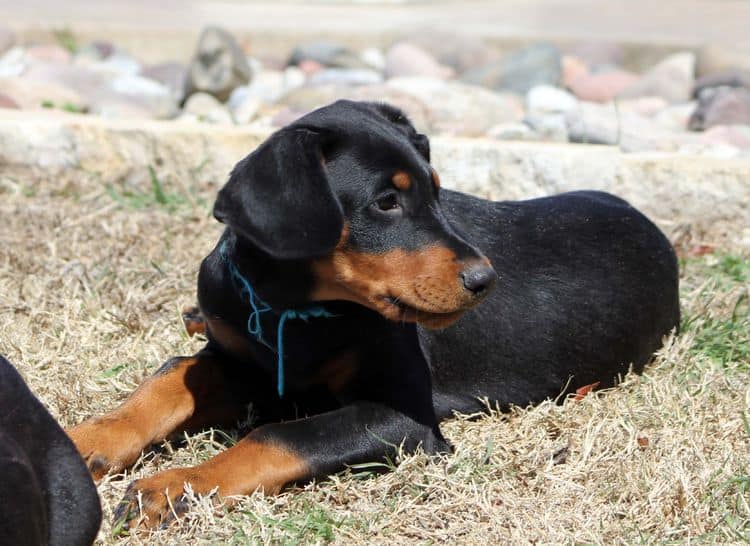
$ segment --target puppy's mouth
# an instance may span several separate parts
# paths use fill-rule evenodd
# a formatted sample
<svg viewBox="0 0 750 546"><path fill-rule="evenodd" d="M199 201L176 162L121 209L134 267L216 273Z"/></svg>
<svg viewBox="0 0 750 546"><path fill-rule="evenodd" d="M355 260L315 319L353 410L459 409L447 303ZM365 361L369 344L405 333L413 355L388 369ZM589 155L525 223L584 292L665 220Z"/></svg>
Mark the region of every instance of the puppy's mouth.
<svg viewBox="0 0 750 546"><path fill-rule="evenodd" d="M415 307L394 296L386 295L379 298L381 305L378 306L381 313L388 319L400 322L415 322L428 328L435 329L445 328L453 323L460 318L467 309L463 308L454 311L446 312L441 312L429 311Z"/></svg>

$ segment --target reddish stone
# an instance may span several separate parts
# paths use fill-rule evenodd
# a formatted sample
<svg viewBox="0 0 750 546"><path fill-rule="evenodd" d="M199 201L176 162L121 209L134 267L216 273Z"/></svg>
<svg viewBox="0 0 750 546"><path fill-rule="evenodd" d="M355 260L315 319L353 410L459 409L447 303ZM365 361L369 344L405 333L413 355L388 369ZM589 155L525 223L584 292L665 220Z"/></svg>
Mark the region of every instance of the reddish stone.
<svg viewBox="0 0 750 546"><path fill-rule="evenodd" d="M601 73L592 73L583 75L578 78L568 86L573 93L580 99L593 102L608 102L612 100L620 93L634 83L638 81L638 77L632 73L622 70L613 70L613 71Z"/></svg>

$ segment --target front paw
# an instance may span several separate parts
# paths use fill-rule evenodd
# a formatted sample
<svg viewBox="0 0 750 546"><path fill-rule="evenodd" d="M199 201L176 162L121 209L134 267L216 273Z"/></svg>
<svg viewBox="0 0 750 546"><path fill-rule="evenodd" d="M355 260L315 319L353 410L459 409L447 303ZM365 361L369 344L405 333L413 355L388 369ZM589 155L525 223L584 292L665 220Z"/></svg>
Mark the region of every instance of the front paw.
<svg viewBox="0 0 750 546"><path fill-rule="evenodd" d="M185 493L185 487L188 483L196 494L206 494L211 492L211 487L207 487L202 478L191 468L179 468L161 472L153 476L137 480L130 484L123 498L118 505L114 514L113 533L118 534L122 531L127 531L153 529L165 527L187 511L189 506Z"/></svg>
<svg viewBox="0 0 750 546"><path fill-rule="evenodd" d="M111 418L103 417L90 419L66 431L86 463L94 479L99 480L107 474L120 472L137 460L144 446L143 441L139 434L124 421Z"/></svg>

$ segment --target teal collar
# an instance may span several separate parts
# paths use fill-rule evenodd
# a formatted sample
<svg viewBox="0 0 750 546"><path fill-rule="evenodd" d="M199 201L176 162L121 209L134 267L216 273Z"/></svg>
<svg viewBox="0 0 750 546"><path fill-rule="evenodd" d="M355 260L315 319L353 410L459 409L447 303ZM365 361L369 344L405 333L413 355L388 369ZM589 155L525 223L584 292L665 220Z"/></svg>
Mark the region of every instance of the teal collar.
<svg viewBox="0 0 750 546"><path fill-rule="evenodd" d="M241 274L236 266L227 256L227 242L223 241L219 249L222 260L226 263L233 281L240 289L240 296L245 296L252 310L247 321L247 332L257 340L277 354L277 392L281 398L284 394L284 348L283 333L285 322L290 319L298 319L306 322L312 318L330 318L336 316L321 306L314 306L301 309L285 309L280 314L277 330L277 335L275 347L266 341L263 330L261 316L265 313L273 312L273 308L259 297L247 279Z"/></svg>

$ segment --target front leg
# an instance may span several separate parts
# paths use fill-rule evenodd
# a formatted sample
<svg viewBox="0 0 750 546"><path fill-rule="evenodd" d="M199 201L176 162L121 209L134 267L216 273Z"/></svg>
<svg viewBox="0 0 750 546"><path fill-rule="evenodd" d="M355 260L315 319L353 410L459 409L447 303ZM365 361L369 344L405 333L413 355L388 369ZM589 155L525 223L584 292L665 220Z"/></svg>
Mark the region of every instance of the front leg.
<svg viewBox="0 0 750 546"><path fill-rule="evenodd" d="M354 464L383 460L388 456L394 458L397 446L403 445L405 450L412 451L420 444L429 453L448 451L449 446L440 433L436 423L422 423L388 406L371 402L358 402L338 410L291 422L263 426L253 431L236 445L198 466L168 470L132 483L115 514L115 520L126 528L135 526L154 527L167 523L187 508L183 497L185 484L189 483L196 494L208 494L214 490L222 497L249 494L259 488L268 493L276 493L288 484L327 476Z"/></svg>
<svg viewBox="0 0 750 546"><path fill-rule="evenodd" d="M240 416L245 407L241 400L231 394L235 389L226 376L226 364L221 356L208 349L204 349L192 357L177 357L169 360L153 375L137 388L119 407L100 417L91 418L71 428L66 431L85 460L94 478L99 479L106 474L119 472L136 461L143 449L164 439L175 431L192 429L212 425L229 423Z"/></svg>

